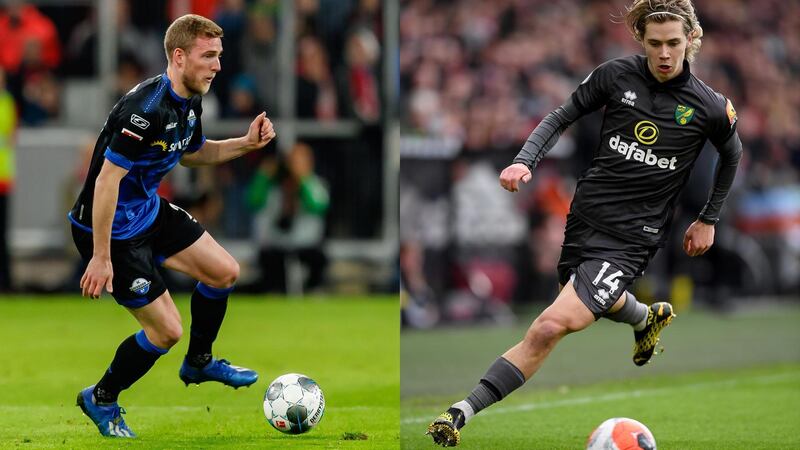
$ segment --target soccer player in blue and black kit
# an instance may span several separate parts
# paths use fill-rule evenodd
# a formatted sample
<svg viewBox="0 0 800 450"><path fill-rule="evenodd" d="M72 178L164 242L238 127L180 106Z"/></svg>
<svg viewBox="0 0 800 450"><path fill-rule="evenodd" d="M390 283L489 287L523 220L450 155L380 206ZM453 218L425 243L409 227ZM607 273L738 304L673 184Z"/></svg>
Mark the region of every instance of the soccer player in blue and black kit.
<svg viewBox="0 0 800 450"><path fill-rule="evenodd" d="M142 82L129 92L114 106L97 141L84 187L68 216L77 248L88 264L80 283L83 295L98 299L104 288L137 319L142 328L120 344L110 365L97 383L82 390L76 402L104 436L136 437L121 417L122 409L117 402L119 394L143 376L182 336L181 317L157 269L157 265L185 273L198 281L191 300L191 330L188 351L179 372L180 379L187 384L215 381L234 387L249 386L257 380L256 372L213 357L212 348L226 311L227 299L239 275L239 264L187 212L159 197L156 192L162 178L178 163L190 167L223 163L263 147L276 136L271 122L263 112L252 121L246 136L221 141L207 140L202 131L202 98L220 68L223 30L212 21L198 15L185 15L175 20L166 31L164 42L168 65L165 73Z"/></svg>
<svg viewBox="0 0 800 450"><path fill-rule="evenodd" d="M637 301L627 288L640 276L658 249L664 245L678 196L700 151L708 139L719 151L720 159L709 201L685 233L683 248L690 257L703 254L713 245L715 224L735 175L743 148L736 132L736 114L730 101L692 75L689 65L700 46L702 31L690 0L634 0L624 19L633 35L644 47L645 55L619 58L600 65L589 75L566 102L542 120L515 159L500 175L501 187L516 193L520 182L529 182L533 169L566 128L583 115L604 107L601 141L590 166L579 179L567 222L558 273L561 291L552 304L536 318L521 341L495 360L470 395L453 405L430 424L427 432L442 446L456 446L460 441L460 430L476 413L499 401L532 377L558 342L567 334L582 330L601 317L633 325L635 342L632 362L641 367L652 357L661 332L674 317L670 303L660 302L648 306Z"/></svg>

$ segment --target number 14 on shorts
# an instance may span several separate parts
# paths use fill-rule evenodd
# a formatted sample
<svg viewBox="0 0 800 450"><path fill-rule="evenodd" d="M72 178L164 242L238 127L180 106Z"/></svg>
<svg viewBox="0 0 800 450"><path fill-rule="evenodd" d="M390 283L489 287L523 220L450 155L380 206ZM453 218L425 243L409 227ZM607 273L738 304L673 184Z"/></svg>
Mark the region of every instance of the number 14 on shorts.
<svg viewBox="0 0 800 450"><path fill-rule="evenodd" d="M602 279L602 282L609 287L609 294L613 295L619 286L619 280L616 279L624 274L621 270L617 270L606 277ZM596 287L607 270L611 265L610 263L604 261L597 275L594 279L592 283Z"/></svg>

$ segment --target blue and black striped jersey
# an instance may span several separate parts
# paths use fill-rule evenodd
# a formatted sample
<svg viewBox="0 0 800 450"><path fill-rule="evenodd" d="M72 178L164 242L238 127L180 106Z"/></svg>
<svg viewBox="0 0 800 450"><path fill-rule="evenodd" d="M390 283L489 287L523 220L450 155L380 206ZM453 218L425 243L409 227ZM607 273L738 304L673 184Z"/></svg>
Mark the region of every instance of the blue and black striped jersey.
<svg viewBox="0 0 800 450"><path fill-rule="evenodd" d="M85 184L75 204L68 216L74 225L91 232L92 222L92 206L96 180L105 159L129 171L120 183L118 200L112 227L111 239L126 239L139 235L150 227L157 216L160 202L156 192L162 179L179 161L184 153L198 151L205 141L201 123L202 108L200 95L185 99L175 93L166 73L142 82L120 99L109 115L95 146Z"/></svg>

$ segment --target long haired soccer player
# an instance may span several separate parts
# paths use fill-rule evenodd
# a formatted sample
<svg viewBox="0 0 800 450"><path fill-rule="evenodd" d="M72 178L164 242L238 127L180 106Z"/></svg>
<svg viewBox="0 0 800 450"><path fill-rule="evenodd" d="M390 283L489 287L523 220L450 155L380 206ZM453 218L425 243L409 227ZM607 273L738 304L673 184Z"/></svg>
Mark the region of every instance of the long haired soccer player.
<svg viewBox="0 0 800 450"><path fill-rule="evenodd" d="M690 0L636 0L626 9L625 22L635 39L643 45L645 54L615 59L598 66L564 103L540 122L514 160L500 175L500 185L512 193L531 179L533 169L568 126L586 114L604 107L601 141L589 169L580 177L567 221L558 274L561 291L552 304L535 319L522 340L493 362L472 392L433 421L427 430L437 445L454 446L460 442L460 429L480 411L499 401L531 378L559 341L568 334L585 329L601 317L632 325L634 332L633 362L640 367L650 360L661 332L674 317L671 305L663 301L648 306L640 302L627 290L666 240L675 204L698 154L709 139L721 156L708 202L685 233L683 248L690 257L704 254L713 244L715 223L735 175L743 148L736 132L736 114L731 102L691 74L690 65L699 49L702 32Z"/></svg>
<svg viewBox="0 0 800 450"><path fill-rule="evenodd" d="M80 283L82 295L97 299L104 288L139 321L141 329L124 340L118 347L110 365L97 383L80 391L76 402L104 436L135 437L121 416L124 411L117 403L119 394L141 378L182 336L181 317L157 269L158 265L187 274L198 281L191 300L191 330L188 351L178 374L185 384L215 381L234 387L249 386L257 380L257 373L212 356L212 344L216 338L225 314L228 297L239 275L239 266L233 257L216 242L191 215L155 194L161 180L178 162L189 167L220 164L265 146L276 136L271 122L263 112L253 120L245 136L221 141L207 140L202 131L202 99L220 68L223 30L212 21L198 15L185 15L175 20L166 31L164 44L168 65L165 73L142 82L124 96L113 108L97 141L84 187L68 216L76 246L88 264Z"/></svg>

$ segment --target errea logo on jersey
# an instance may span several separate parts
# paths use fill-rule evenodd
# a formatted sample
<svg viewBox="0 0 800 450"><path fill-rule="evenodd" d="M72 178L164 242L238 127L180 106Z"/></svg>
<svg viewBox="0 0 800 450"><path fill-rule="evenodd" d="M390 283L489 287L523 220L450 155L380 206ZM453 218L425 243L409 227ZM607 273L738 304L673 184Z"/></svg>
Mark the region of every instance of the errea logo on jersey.
<svg viewBox="0 0 800 450"><path fill-rule="evenodd" d="M621 102L626 104L630 106L635 106L635 101L637 98L637 94L634 92L629 90L624 93L622 98L620 100Z"/></svg>

